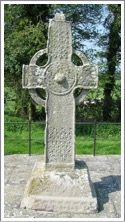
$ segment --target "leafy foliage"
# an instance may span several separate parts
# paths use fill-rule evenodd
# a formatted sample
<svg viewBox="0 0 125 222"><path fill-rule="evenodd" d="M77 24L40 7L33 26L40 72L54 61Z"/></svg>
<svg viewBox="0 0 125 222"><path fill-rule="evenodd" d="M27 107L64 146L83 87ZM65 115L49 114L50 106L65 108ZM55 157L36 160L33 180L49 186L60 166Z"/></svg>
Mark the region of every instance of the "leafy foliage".
<svg viewBox="0 0 125 222"><path fill-rule="evenodd" d="M22 90L22 64L28 64L33 55L39 50L46 47L47 35L47 26L45 22L48 19L46 15L48 14L48 5L41 6L35 5L17 5L13 4L11 5L5 5L5 82L6 86L13 87L16 93L16 107L15 114L23 116L28 114L29 95L27 90Z"/></svg>
<svg viewBox="0 0 125 222"><path fill-rule="evenodd" d="M105 22L109 30L108 43L106 54L107 64L107 69L105 77L106 77L104 89L104 96L103 115L103 119L106 120L111 120L111 116L112 111L114 108L114 102L112 97L112 93L115 87L115 80L116 68L119 62L120 58L121 39L121 26L120 22L121 18L121 6L119 5L108 5L109 10L110 14L110 18L109 20L107 16L107 20Z"/></svg>
<svg viewBox="0 0 125 222"><path fill-rule="evenodd" d="M76 116L81 119L86 118L96 118L100 120L120 121L120 86L118 87L116 83L116 74L119 74L120 49L121 33L120 35L121 25L121 7L117 4L51 4L5 4L5 16L4 20L5 28L5 86L15 90L14 96L15 108L14 115L26 117L28 116L30 110L32 110L32 118L37 119L41 114L42 119L46 117L43 108L37 108L33 101L31 101L28 90L23 90L21 81L22 71L22 64L29 64L30 60L35 53L42 48L46 48L47 40L48 20L54 16L55 12L59 12L61 11L65 13L67 20L72 21L73 45L74 48L84 51L88 58L92 63L96 58L99 68L99 86L97 90L91 90L86 98L104 98L103 102L95 105L90 104L90 105L83 107L83 104L77 108ZM81 62L77 56L73 55L71 60L77 65L81 65ZM42 65L43 63L43 58L40 58L36 65ZM5 102L9 96L5 90ZM44 61L47 61L47 56L45 56Z"/></svg>

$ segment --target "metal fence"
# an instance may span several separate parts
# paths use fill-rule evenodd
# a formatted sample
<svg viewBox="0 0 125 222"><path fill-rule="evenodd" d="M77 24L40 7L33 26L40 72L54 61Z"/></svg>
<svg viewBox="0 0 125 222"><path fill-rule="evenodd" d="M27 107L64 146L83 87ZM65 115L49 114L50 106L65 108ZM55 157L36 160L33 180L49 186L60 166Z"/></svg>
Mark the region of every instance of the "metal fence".
<svg viewBox="0 0 125 222"><path fill-rule="evenodd" d="M28 127L28 134L27 138L9 138L5 137L4 140L8 140L12 141L17 140L24 140L28 141L27 148L27 152L30 156L32 153L32 141L35 140L43 140L45 139L41 137L41 139L39 138L32 138L31 134L32 130L32 124L37 124L44 125L45 127L45 122L33 122L30 120L26 122L5 122L5 126L7 124L15 124L13 125L22 124L26 124ZM93 127L93 138L91 139L93 142L93 154L95 157L96 153L96 146L97 140L103 140L107 141L110 140L110 141L113 139L103 138L97 138L97 125L102 125L100 124L109 125L107 124L114 125L121 125L121 123L112 122L108 123L110 122L98 122L95 120L93 121L77 122L76 121L76 126L79 125L86 125L84 124L89 125L87 124L91 125L92 123ZM117 138L116 141L120 141L120 135L118 140ZM88 138L87 140L89 140ZM114 139L113 140L114 142Z"/></svg>

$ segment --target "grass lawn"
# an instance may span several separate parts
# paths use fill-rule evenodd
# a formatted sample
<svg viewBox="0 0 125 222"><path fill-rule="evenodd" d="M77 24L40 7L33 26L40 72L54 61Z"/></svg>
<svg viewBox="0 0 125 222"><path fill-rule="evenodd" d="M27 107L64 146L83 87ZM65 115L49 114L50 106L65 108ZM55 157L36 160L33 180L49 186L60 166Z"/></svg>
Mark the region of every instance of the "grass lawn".
<svg viewBox="0 0 125 222"><path fill-rule="evenodd" d="M96 143L96 154L104 155L107 154L121 154L121 142L120 144L121 136L121 132L120 125L98 124L96 128L96 133L97 138ZM29 145L28 138L29 137L28 124L19 123L21 124L5 124L4 131L5 142L4 143L4 151L5 155L10 154L27 154ZM76 123L76 139L75 146L76 154L94 154L94 129L93 125L89 124L77 125ZM26 119L19 118L15 117L15 113L16 95L13 88L5 87L5 96L6 100L5 107L5 122L26 122ZM31 154L44 154L44 129L45 125L37 124L32 124L31 139L32 137L31 144ZM92 98L96 98L97 93L99 98L103 97L103 88L99 88L96 90L90 90L88 97ZM5 140L10 137L13 140ZM120 81L117 81L117 84L120 85Z"/></svg>
<svg viewBox="0 0 125 222"><path fill-rule="evenodd" d="M96 154L104 155L113 154L120 154L121 152L121 146L120 141L101 141L101 140L96 142ZM15 140L9 141L11 140L5 140L4 147L5 155L10 154L27 154L28 152L28 140ZM76 137L76 142L75 146L76 150L76 154L93 154L94 152L94 142L91 140L83 138L83 140L79 140L79 137ZM32 140L31 145L31 154L43 154L44 152L44 139L42 139L38 141L36 140Z"/></svg>
<svg viewBox="0 0 125 222"><path fill-rule="evenodd" d="M115 142L111 140L107 141L106 141L98 140L100 141L96 141L96 154L102 155L115 154L120 154L121 152L121 145L120 141L115 141ZM79 138L80 137L76 138L76 154L93 154L94 152L94 143L91 139L91 142L89 139L84 141L84 137L82 142Z"/></svg>
<svg viewBox="0 0 125 222"><path fill-rule="evenodd" d="M27 154L29 145L28 138L29 133L28 130L28 124L21 123L19 124L5 124L5 129L4 136L5 134L4 151L5 155L10 154ZM120 154L121 152L120 135L120 125L102 125L98 124L97 127L96 154L104 155L113 154ZM94 136L93 138L94 132L93 125L84 124L82 125L76 125L76 142L75 144L76 154L93 154L94 152ZM31 143L31 154L43 154L44 152L44 129L45 125L39 124L34 124L36 123L32 124L31 137L32 138ZM15 117L13 121L24 122L24 120L17 118L16 120ZM10 138L14 140L7 140L5 139ZM19 139L17 140L14 139Z"/></svg>

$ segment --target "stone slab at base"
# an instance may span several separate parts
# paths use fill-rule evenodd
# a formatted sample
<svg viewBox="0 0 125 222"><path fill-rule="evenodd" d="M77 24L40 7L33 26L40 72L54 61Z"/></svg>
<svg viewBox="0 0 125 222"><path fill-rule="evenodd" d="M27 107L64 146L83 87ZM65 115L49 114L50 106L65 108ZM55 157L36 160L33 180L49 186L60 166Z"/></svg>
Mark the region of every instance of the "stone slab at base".
<svg viewBox="0 0 125 222"><path fill-rule="evenodd" d="M21 203L21 208L28 208L36 210L48 211L52 212L71 213L75 212L76 213L96 213L98 208L97 203L97 199L95 189L92 182L91 182L88 169L84 161L76 161L75 169L46 169L41 161L37 161L33 169L31 177L27 184L25 189L24 196Z"/></svg>

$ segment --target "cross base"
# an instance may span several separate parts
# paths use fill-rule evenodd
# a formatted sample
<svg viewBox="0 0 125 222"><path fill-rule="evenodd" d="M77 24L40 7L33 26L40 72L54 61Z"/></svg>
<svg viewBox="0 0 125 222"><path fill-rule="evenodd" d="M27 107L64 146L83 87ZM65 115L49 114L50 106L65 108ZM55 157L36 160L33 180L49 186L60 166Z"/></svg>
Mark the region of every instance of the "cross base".
<svg viewBox="0 0 125 222"><path fill-rule="evenodd" d="M24 196L21 203L21 208L28 208L32 209L52 212L71 213L75 212L80 213L96 213L98 208L97 203L97 199L95 189L91 180L89 174L87 167L84 161L76 161L75 165L76 165L74 170L69 168L61 169L46 169L44 165L41 161L37 161L33 169L31 177L27 184L25 189Z"/></svg>

